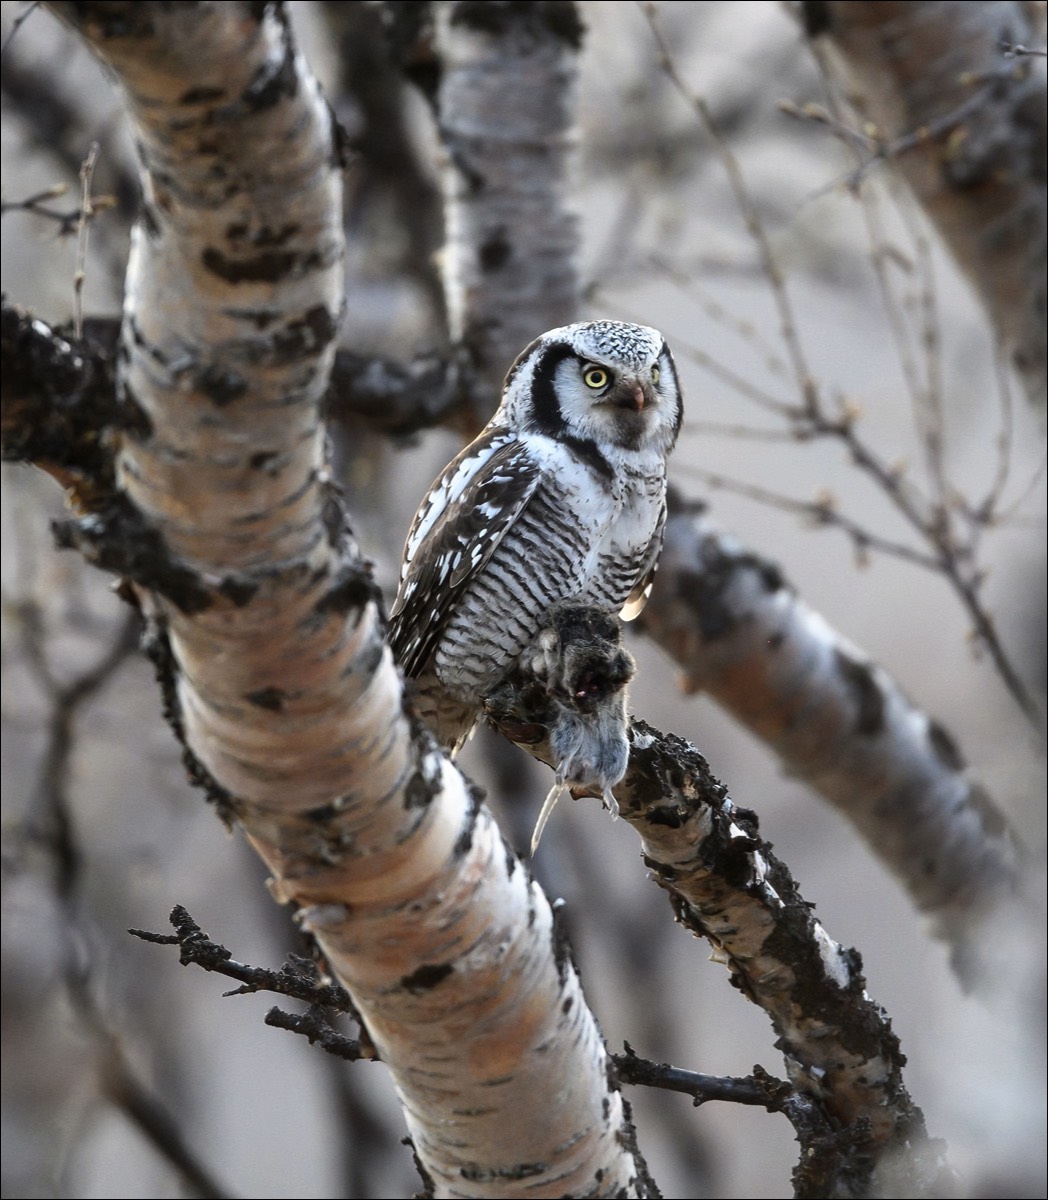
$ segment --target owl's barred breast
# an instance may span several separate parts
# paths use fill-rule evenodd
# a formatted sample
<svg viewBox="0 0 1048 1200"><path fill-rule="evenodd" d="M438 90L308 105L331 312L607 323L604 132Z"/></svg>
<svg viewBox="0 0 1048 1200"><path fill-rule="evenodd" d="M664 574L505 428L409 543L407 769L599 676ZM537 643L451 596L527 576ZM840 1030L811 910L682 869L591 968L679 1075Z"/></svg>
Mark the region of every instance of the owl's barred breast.
<svg viewBox="0 0 1048 1200"><path fill-rule="evenodd" d="M463 597L460 606L448 624L434 659L436 675L447 689L464 697L483 695L490 691L541 629L552 603L566 599L579 600L617 613L643 570L653 528L665 498L664 478L638 473L619 494L595 491L577 464L567 461L563 472L550 474L515 526L514 537L503 541Z"/></svg>

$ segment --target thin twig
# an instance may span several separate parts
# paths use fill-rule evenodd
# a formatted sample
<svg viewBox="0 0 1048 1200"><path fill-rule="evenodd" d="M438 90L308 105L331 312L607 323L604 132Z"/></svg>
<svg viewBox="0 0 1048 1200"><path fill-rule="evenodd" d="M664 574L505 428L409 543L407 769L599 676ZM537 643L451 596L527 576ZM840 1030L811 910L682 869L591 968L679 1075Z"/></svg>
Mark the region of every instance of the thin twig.
<svg viewBox="0 0 1048 1200"><path fill-rule="evenodd" d="M799 428L782 430L760 429L742 425L735 425L709 421L685 420L682 428L689 433L768 443L793 443L810 440L812 435L804 432Z"/></svg>
<svg viewBox="0 0 1048 1200"><path fill-rule="evenodd" d="M769 372L781 378L787 378L788 367L772 344L765 339L751 320L736 317L725 309L721 303L697 282L692 272L682 271L678 265L659 254L652 254L649 261L660 274L696 303L712 320L727 327L757 351Z"/></svg>
<svg viewBox="0 0 1048 1200"><path fill-rule="evenodd" d="M776 415L792 420L804 419L806 411L796 405L778 398L753 384L706 352L685 342L679 342L675 348L677 356L689 359L759 407ZM620 314L626 319L640 320L638 314L631 313L622 306L618 306Z"/></svg>
<svg viewBox="0 0 1048 1200"><path fill-rule="evenodd" d="M153 944L177 945L181 948L180 961L185 965L192 964L238 981L242 986L227 993L231 996L266 991L320 1005L328 1009L356 1016L349 994L341 985L317 978L315 965L297 955L278 972L238 962L224 946L211 940L182 905L175 905L170 915L171 922L176 931L175 935L159 934L134 928L127 931L132 935Z"/></svg>
<svg viewBox="0 0 1048 1200"><path fill-rule="evenodd" d="M305 1014L293 1014L276 1007L271 1008L266 1014L264 1022L269 1027L278 1028L307 1037L311 1045L317 1045L327 1053L345 1061L378 1061L378 1056L369 1044L340 1034L327 1023L322 1006L311 1006Z"/></svg>
<svg viewBox="0 0 1048 1200"><path fill-rule="evenodd" d="M712 475L703 475L708 481L801 513L820 524L833 524L849 534L861 556L874 548L940 572L955 591L1011 696L1037 731L1043 723L1038 707L1000 641L993 619L980 600L983 575L974 558L980 535L993 513L976 526L970 520L966 538L957 531L954 515L967 511L959 492L948 484L944 455L944 411L938 315L929 245L923 231L909 225L915 248L914 273L920 284L917 300L920 344L925 377L918 371L910 340L911 327L904 319L885 269L888 255L868 203L865 208L873 249L872 260L908 387L930 487L930 497L885 462L858 434L856 413L842 406L841 414L830 416L804 354L788 289L738 163L719 131L706 101L687 86L676 65L654 2L641 5L660 51L662 69L694 111L723 162L737 206L758 253L779 318L780 332L801 398L801 406L784 406L696 350L689 356L755 402L786 417L798 442L833 436L846 446L854 463L877 482L915 531L928 543L931 553L923 553L873 534L829 504L792 501ZM885 147L876 142L879 154L896 156L960 121L982 98L982 87L976 87L963 103L941 118L942 129L920 130ZM839 133L846 130L850 147L865 147L866 138L848 129L846 122L821 110L787 109L783 110L817 120ZM832 105L840 104L827 83ZM986 87L993 81L978 79L973 82Z"/></svg>
<svg viewBox="0 0 1048 1200"><path fill-rule="evenodd" d="M648 1060L637 1056L627 1042L624 1054L612 1054L611 1059L621 1082L679 1092L692 1097L696 1107L710 1101L723 1101L764 1108L771 1112L783 1112L786 1101L796 1093L790 1084L759 1071L748 1077L721 1077L691 1071Z"/></svg>
<svg viewBox="0 0 1048 1200"><path fill-rule="evenodd" d="M861 158L854 169L812 192L805 199L805 203L810 203L844 187L854 195L858 195L866 178L874 167L891 162L918 147L948 134L985 103L988 94L996 82L996 77L971 75L967 81L974 86L970 95L953 109L888 142L863 131L856 130L837 112L832 115L818 105L797 105L787 101L778 103L779 111L793 118L823 126L856 152L868 151L868 158ZM814 42L810 48L822 68L821 48Z"/></svg>
<svg viewBox="0 0 1048 1200"><path fill-rule="evenodd" d="M997 461L995 474L983 499L968 510L971 518L976 524L987 526L996 522L1010 475L1015 433L1015 409L1010 370L1003 354L998 350L994 363L1000 412L1000 429L995 441Z"/></svg>
<svg viewBox="0 0 1048 1200"><path fill-rule="evenodd" d="M16 34L21 27L40 6L40 0L34 0L24 12L15 17L7 36L0 47L0 55L4 54Z"/></svg>
<svg viewBox="0 0 1048 1200"><path fill-rule="evenodd" d="M80 170L81 196L81 206L77 229L77 251L76 270L74 276L74 332L77 340L82 339L83 333L82 293L86 274L86 263L89 225L94 212L91 189L94 171L99 151L99 143L93 142Z"/></svg>
<svg viewBox="0 0 1048 1200"><path fill-rule="evenodd" d="M1048 50L1040 47L1030 47L1020 44L1015 44L1002 40L999 47L1006 58L1019 57L1048 57Z"/></svg>
<svg viewBox="0 0 1048 1200"><path fill-rule="evenodd" d="M62 211L47 207L47 202L57 199L69 192L69 186L65 183L58 183L21 200L0 203L0 217L6 216L12 213L21 212L55 221L59 226L59 236L64 237L75 232L82 217L82 209Z"/></svg>
<svg viewBox="0 0 1048 1200"><path fill-rule="evenodd" d="M941 361L941 342L930 246L925 232L915 219L915 209L904 203L897 206L900 216L906 225L914 248L918 286L916 301L918 316L917 325L925 371L924 386L917 389L914 397L916 406L914 420L925 456L926 466L934 499L935 520L943 525L945 537L949 537L948 489L944 459L945 423Z"/></svg>
<svg viewBox="0 0 1048 1200"><path fill-rule="evenodd" d="M813 526L838 528L850 537L862 562L869 551L877 551L903 560L933 572L942 573L942 564L940 559L903 544L881 537L838 510L832 497L824 496L812 501L798 500L700 468L686 465L677 469L698 478L709 487L729 491L769 506L798 514L808 520Z"/></svg>

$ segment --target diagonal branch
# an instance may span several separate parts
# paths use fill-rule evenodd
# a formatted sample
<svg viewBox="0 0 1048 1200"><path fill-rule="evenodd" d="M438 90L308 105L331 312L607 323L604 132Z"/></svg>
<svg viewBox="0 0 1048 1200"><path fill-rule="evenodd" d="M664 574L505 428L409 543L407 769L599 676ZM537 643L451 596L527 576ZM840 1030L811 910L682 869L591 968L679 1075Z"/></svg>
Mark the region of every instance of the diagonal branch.
<svg viewBox="0 0 1048 1200"><path fill-rule="evenodd" d="M645 861L656 883L668 892L678 921L713 944L737 988L768 1014L792 1084L801 1095L812 1099L839 1135L830 1160L817 1153L810 1125L796 1128L803 1151L795 1177L798 1195L878 1195L899 1184L909 1196L935 1195L949 1178L939 1146L927 1137L923 1115L907 1094L902 1075L905 1058L885 1013L867 996L858 952L842 948L828 936L785 868L759 836L756 813L736 807L694 746L634 719L629 730L630 756L627 774L614 788L620 814L640 835ZM487 699L487 718L498 729L541 760L555 765L546 736L558 718L557 703L531 675L526 655L517 670Z"/></svg>
<svg viewBox="0 0 1048 1200"><path fill-rule="evenodd" d="M1019 893L1022 856L1006 818L969 770L948 731L913 706L890 676L834 631L792 591L779 568L721 533L704 515L703 506L676 498L672 506L657 586L642 619L644 628L680 666L686 691L706 691L773 750L790 773L806 781L854 825L951 947L955 969L970 986L990 986L988 947L980 920Z"/></svg>

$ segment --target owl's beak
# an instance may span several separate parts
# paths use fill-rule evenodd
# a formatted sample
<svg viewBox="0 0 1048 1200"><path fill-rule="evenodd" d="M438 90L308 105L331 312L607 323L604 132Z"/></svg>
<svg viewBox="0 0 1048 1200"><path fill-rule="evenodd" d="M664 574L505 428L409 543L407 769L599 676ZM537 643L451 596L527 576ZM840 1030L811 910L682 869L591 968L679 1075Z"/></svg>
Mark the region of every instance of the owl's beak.
<svg viewBox="0 0 1048 1200"><path fill-rule="evenodd" d="M654 397L650 389L638 381L634 380L622 380L611 401L616 407L639 413L643 412L646 406L652 402Z"/></svg>

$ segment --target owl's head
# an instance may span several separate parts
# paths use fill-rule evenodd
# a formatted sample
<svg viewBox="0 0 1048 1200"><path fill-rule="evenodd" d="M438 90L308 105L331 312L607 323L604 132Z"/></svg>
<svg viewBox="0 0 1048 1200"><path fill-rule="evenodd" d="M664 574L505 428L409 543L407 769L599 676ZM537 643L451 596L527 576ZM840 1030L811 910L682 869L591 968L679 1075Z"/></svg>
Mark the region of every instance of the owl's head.
<svg viewBox="0 0 1048 1200"><path fill-rule="evenodd" d="M507 375L499 419L515 427L560 439L572 438L631 451L652 449L665 456L675 443L682 421L682 403L674 361L661 333L650 327L611 321L596 321L569 325L544 333L522 352Z"/></svg>

